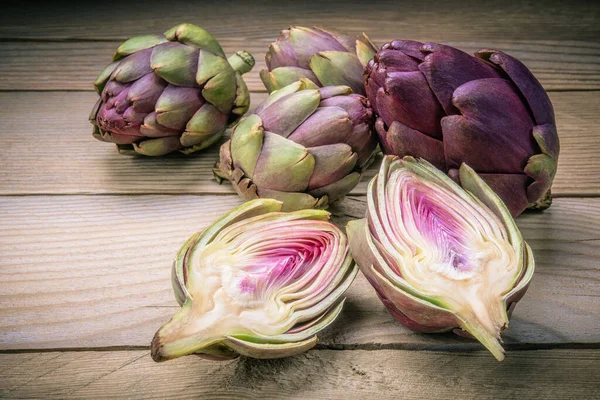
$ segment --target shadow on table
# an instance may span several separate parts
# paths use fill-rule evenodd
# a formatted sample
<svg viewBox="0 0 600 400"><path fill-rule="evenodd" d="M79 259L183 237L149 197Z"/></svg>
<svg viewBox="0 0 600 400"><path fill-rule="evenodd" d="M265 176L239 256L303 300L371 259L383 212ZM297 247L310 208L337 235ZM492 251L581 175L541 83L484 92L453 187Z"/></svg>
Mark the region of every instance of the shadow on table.
<svg viewBox="0 0 600 400"><path fill-rule="evenodd" d="M95 179L103 179L96 185L106 188L110 191L130 193L172 193L183 194L187 193L226 192L235 193L227 182L220 186L213 177L212 168L219 157L219 151L221 144L225 142L227 138L223 138L218 142L209 148L187 155L175 152L161 157L153 157L137 155L120 155L111 143L98 143L98 146L105 146L112 147L107 156L96 160L96 167L98 171L95 175Z"/></svg>

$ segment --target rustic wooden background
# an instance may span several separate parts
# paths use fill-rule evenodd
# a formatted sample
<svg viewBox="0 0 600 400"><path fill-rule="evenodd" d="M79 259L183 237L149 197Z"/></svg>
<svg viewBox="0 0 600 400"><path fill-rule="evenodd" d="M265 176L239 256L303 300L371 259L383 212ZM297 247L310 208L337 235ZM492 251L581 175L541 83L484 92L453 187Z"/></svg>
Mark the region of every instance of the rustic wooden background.
<svg viewBox="0 0 600 400"><path fill-rule="evenodd" d="M0 397L76 398L105 397L208 398L453 398L600 398L600 135L597 123L600 109L600 3L589 1L569 2L549 0L516 3L496 0L468 1L257 1L150 1L142 3L104 1L32 6L22 2L8 2L0 16ZM561 146L558 174L553 189L555 204L545 213L526 213L517 220L536 257L537 271L529 291L516 310L505 336L507 359L500 364L477 343L449 335L423 335L410 332L393 321L362 276L349 289L347 305L340 320L321 335L318 347L303 355L277 360L242 359L220 363L189 357L161 364L151 362L148 345L156 329L178 309L170 288L169 265L182 241L240 202L229 184L219 185L212 179L211 167L217 158L218 146L190 157L135 158L118 155L113 146L93 140L87 117L96 97L91 84L120 42L133 35L163 31L181 22L197 23L214 34L228 53L244 48L254 54L258 64L246 77L255 107L266 95L258 77L268 44L288 25L319 25L354 34L364 31L378 44L397 38L444 42L470 51L484 47L500 49L520 58L533 71L550 94L556 110ZM375 173L373 167L349 198L332 210L339 224L364 214L366 181Z"/></svg>

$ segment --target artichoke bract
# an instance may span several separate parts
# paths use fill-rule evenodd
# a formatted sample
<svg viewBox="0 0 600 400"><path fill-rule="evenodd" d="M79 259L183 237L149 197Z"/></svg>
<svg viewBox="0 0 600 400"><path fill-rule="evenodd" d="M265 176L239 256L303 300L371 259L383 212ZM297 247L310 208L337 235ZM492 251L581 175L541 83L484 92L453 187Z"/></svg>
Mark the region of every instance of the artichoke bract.
<svg viewBox="0 0 600 400"><path fill-rule="evenodd" d="M359 271L350 256L346 237L337 227L328 221L330 214L322 210L305 210L289 213L281 212L281 203L271 199L257 199L235 208L201 233L194 234L179 251L173 266L173 286L177 300L182 308L172 319L158 330L151 344L151 356L157 362L195 353L207 359L224 360L243 355L256 358L275 358L293 355L311 349L317 342L317 333L330 324L341 311L344 302L343 295Z"/></svg>
<svg viewBox="0 0 600 400"><path fill-rule="evenodd" d="M307 79L302 79L272 93L252 114L246 117L234 128L230 140L221 146L220 157L214 168L215 177L220 181L226 179L230 180L239 194L247 200L258 198L272 198L283 201L285 211L309 208L323 208L340 199L356 186L364 169L372 161L377 145L373 128L373 117L367 98L353 93L349 86L331 86L320 88Z"/></svg>
<svg viewBox="0 0 600 400"><path fill-rule="evenodd" d="M241 75L253 68L254 60L250 54L244 51L239 51L227 59L220 45L208 32L197 26L182 23L161 35L147 35L130 38L118 48L111 63L98 76L95 86L100 98L90 114L90 120L94 126L93 136L102 141L115 143L120 153L158 156L177 151L188 154L205 148L218 141L228 126L237 121L248 109L250 100L248 91Z"/></svg>
<svg viewBox="0 0 600 400"><path fill-rule="evenodd" d="M280 37L270 45L265 58L268 69L260 71L260 76L265 86L269 92L279 89L302 78L307 78L319 86L330 86L343 85L350 86L355 93L364 95L365 91L362 82L362 75L364 67L377 51L376 47L364 33L356 38L314 27L310 28L297 26L293 26L288 29L282 31Z"/></svg>
<svg viewBox="0 0 600 400"><path fill-rule="evenodd" d="M527 289L534 271L534 261L531 250L522 237L507 207L486 183L466 163L459 166L459 173L463 188L428 162L408 157L385 156L379 172L369 184L366 218L349 222L347 228L352 255L392 316L408 328L424 332L442 332L452 330L457 334L477 338L500 362L504 357L504 351L500 343L500 333L508 326L510 314Z"/></svg>
<svg viewBox="0 0 600 400"><path fill-rule="evenodd" d="M486 49L476 52L474 57L455 48L441 44L399 40L386 43L365 68L364 81L368 97L378 118L376 128L384 153L401 156L409 155L426 159L457 181L460 164L464 162L474 169L497 192L515 217L527 208L545 209L551 204L550 188L556 172L559 147L553 108L547 93L529 70L518 60L500 51Z"/></svg>

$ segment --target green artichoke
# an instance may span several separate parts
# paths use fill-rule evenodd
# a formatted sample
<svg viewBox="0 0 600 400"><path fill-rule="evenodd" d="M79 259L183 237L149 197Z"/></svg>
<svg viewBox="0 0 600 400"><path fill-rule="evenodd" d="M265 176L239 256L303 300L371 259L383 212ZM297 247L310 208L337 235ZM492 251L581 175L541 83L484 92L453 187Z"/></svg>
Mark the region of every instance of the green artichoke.
<svg viewBox="0 0 600 400"><path fill-rule="evenodd" d="M314 27L310 28L298 26L293 26L288 29L282 31L280 37L270 45L265 60L268 68L261 71L260 76L269 93L305 77L320 86L328 86L345 85L351 87L355 93L365 95L365 89L362 82L363 69L378 50L364 33L356 38Z"/></svg>
<svg viewBox="0 0 600 400"><path fill-rule="evenodd" d="M283 201L285 211L309 208L323 208L340 199L356 186L364 169L372 161L377 145L373 129L373 116L367 98L353 93L349 86L331 86L319 88L308 79L302 79L272 93L251 115L245 118L235 127L230 140L221 147L220 159L213 170L218 181L229 179L239 194L248 200L260 197L271 198Z"/></svg>
<svg viewBox="0 0 600 400"><path fill-rule="evenodd" d="M218 141L227 127L239 120L249 107L249 93L241 75L253 67L254 59L248 52L239 51L227 59L219 43L206 31L199 27L189 24L181 24L160 35L147 35L130 38L118 48L111 63L101 72L94 85L100 97L90 115L90 120L94 126L93 136L102 141L116 143L120 153L158 156L177 151L188 154L205 148Z"/></svg>
<svg viewBox="0 0 600 400"><path fill-rule="evenodd" d="M172 319L158 330L151 344L152 359L162 361L194 353L208 359L224 360L243 355L256 358L276 358L294 355L312 348L317 342L316 334L333 322L341 311L344 301L343 295L356 276L358 270L349 253L347 239L341 230L328 221L330 213L320 210L305 210L288 213L281 212L281 203L271 199L258 199L241 205L225 215L201 233L195 234L184 244L176 258L173 268L172 280L176 298L182 308Z"/></svg>

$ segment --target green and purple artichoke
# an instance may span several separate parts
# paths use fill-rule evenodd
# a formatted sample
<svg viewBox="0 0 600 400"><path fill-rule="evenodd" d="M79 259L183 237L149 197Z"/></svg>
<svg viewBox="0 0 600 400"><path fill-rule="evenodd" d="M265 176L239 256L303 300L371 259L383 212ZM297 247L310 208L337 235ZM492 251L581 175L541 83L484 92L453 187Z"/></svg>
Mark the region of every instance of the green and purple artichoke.
<svg viewBox="0 0 600 400"><path fill-rule="evenodd" d="M350 255L346 235L329 221L329 213L322 210L305 210L289 213L281 212L282 203L271 199L258 199L246 203L232 210L202 232L194 235L183 245L174 262L172 280L176 298L182 308L172 319L158 330L151 344L151 356L156 361L163 361L194 353L211 360L226 360L242 355L257 358L279 358L301 353L317 345L317 334L334 321L341 311L344 303L343 294L353 281L358 271Z"/></svg>
<svg viewBox="0 0 600 400"><path fill-rule="evenodd" d="M545 209L551 204L550 188L556 172L559 147L553 108L549 97L531 72L518 60L502 52L493 50L479 50L474 57L455 48L441 44L399 40L386 43L366 67L364 79L367 95L378 118L376 128L384 153L402 156L409 155L426 159L456 180L459 176L459 166L464 162L480 174L504 201L514 216L529 208Z"/></svg>
<svg viewBox="0 0 600 400"><path fill-rule="evenodd" d="M508 326L510 314L527 289L534 272L534 259L530 248L523 239L507 207L490 187L465 163L458 170L462 187L428 162L408 157L385 156L378 175L373 178L368 187L366 218L348 222L347 232L353 257L391 314L401 323L411 329L424 332L442 332L454 330L456 334L477 338L500 362L504 357L500 334Z"/></svg>
<svg viewBox="0 0 600 400"><path fill-rule="evenodd" d="M282 88L302 78L306 78L320 86L330 86L345 85L351 87L355 93L364 95L365 91L362 81L362 76L364 67L378 50L364 33L357 38L347 36L315 27L311 28L293 26L281 32L281 36L271 44L265 58L268 69L262 70L260 76L265 86L269 92Z"/></svg>
<svg viewBox="0 0 600 400"><path fill-rule="evenodd" d="M362 172L372 161L377 145L373 129L373 115L366 98L352 92L349 86L329 86L320 88L307 79L302 79L272 93L252 114L246 117L234 128L230 140L221 146L220 159L213 170L218 181L229 179L239 194L247 200L258 198L273 198L283 202L285 211L309 208L324 208L343 197L358 184Z"/></svg>
<svg viewBox="0 0 600 400"><path fill-rule="evenodd" d="M93 136L102 141L116 143L120 153L158 156L177 151L188 154L205 148L218 141L228 126L239 120L249 107L249 93L241 75L253 68L254 60L248 52L240 51L227 59L219 43L206 31L199 27L189 24L181 24L160 35L147 35L130 38L120 46L113 57L114 61L101 72L94 85L101 96L90 115L90 120L94 126Z"/></svg>

